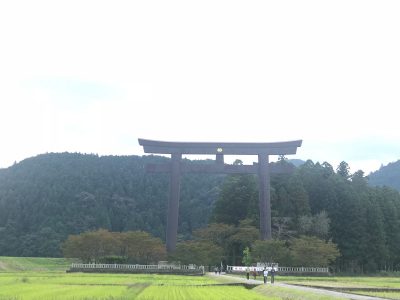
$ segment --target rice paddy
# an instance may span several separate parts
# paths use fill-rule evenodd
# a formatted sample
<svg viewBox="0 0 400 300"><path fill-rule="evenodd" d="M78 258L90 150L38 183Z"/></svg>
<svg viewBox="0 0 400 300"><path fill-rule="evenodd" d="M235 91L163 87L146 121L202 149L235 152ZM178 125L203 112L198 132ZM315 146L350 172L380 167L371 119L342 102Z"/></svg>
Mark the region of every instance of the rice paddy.
<svg viewBox="0 0 400 300"><path fill-rule="evenodd" d="M83 273L65 273L72 261L63 259L37 258L18 258L0 257L0 300L126 300L130 299L147 300L168 299L175 300L236 299L256 300L260 299L269 300L324 300L339 299L333 297L311 292L270 285L263 285L250 289L240 285L231 285L236 281L223 276L210 277L206 276L190 276L143 274L105 274ZM275 281L305 286L322 287L347 292L400 300L400 277L299 277L277 276Z"/></svg>

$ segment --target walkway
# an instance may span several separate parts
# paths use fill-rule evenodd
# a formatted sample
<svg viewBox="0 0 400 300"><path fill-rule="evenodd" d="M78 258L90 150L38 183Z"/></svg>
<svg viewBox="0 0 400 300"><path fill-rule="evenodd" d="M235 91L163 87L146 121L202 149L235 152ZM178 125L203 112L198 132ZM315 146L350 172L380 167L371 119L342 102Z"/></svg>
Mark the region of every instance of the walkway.
<svg viewBox="0 0 400 300"><path fill-rule="evenodd" d="M373 297L369 296L356 295L347 293L339 292L323 289L313 288L309 287L292 285L284 283L275 282L274 285L286 288L290 288L300 290L312 292L335 297L356 300L388 300L384 298ZM237 282L241 282L246 283L252 285L262 285L264 281L251 279L248 280L245 278L234 276L224 274L222 275L216 275L213 273L208 273L209 276L216 277L223 277L231 279Z"/></svg>

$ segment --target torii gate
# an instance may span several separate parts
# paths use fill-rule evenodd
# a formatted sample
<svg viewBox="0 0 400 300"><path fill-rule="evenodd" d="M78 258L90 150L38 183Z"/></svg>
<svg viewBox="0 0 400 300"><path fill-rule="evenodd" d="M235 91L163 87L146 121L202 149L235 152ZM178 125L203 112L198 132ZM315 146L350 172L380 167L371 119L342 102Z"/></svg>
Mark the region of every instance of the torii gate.
<svg viewBox="0 0 400 300"><path fill-rule="evenodd" d="M145 153L167 154L171 154L171 162L164 164L150 164L146 165L146 172L157 172L170 173L170 193L168 209L166 240L166 247L168 252L173 252L176 248L180 191L180 174L189 172L200 173L248 174L258 174L259 182L260 237L263 240L271 239L271 218L270 195L270 173L285 173L293 171L291 165L279 165L269 164L269 155L279 155L296 154L297 148L301 146L302 140L284 142L262 143L229 143L207 142L172 142L138 139L139 143L143 148ZM216 164L193 165L185 163L181 161L183 154L193 154L216 155ZM224 164L224 155L258 155L258 164L248 165L230 165Z"/></svg>

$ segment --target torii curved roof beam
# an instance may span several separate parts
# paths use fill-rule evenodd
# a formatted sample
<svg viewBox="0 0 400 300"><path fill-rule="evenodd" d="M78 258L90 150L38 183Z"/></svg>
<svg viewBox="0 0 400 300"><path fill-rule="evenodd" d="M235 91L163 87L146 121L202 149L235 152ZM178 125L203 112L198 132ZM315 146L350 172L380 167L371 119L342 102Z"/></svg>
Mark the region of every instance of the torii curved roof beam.
<svg viewBox="0 0 400 300"><path fill-rule="evenodd" d="M139 137L139 143L143 148L145 153L172 154L172 153L189 154L203 154L207 155L212 154L239 155L257 155L259 154L274 155L296 154L297 148L301 146L302 140L289 141L283 142L259 143L243 143L221 142L178 142L160 141L141 139Z"/></svg>

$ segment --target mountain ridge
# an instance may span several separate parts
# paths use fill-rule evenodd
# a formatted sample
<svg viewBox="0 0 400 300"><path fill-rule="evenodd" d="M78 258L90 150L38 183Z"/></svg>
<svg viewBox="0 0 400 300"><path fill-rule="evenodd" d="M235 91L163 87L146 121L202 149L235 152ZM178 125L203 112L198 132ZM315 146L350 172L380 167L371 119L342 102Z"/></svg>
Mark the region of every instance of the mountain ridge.
<svg viewBox="0 0 400 300"><path fill-rule="evenodd" d="M399 161L389 163L385 166L382 165L377 171L373 172L368 175L369 179L369 184L373 186L388 186L400 191L400 160L397 160Z"/></svg>

